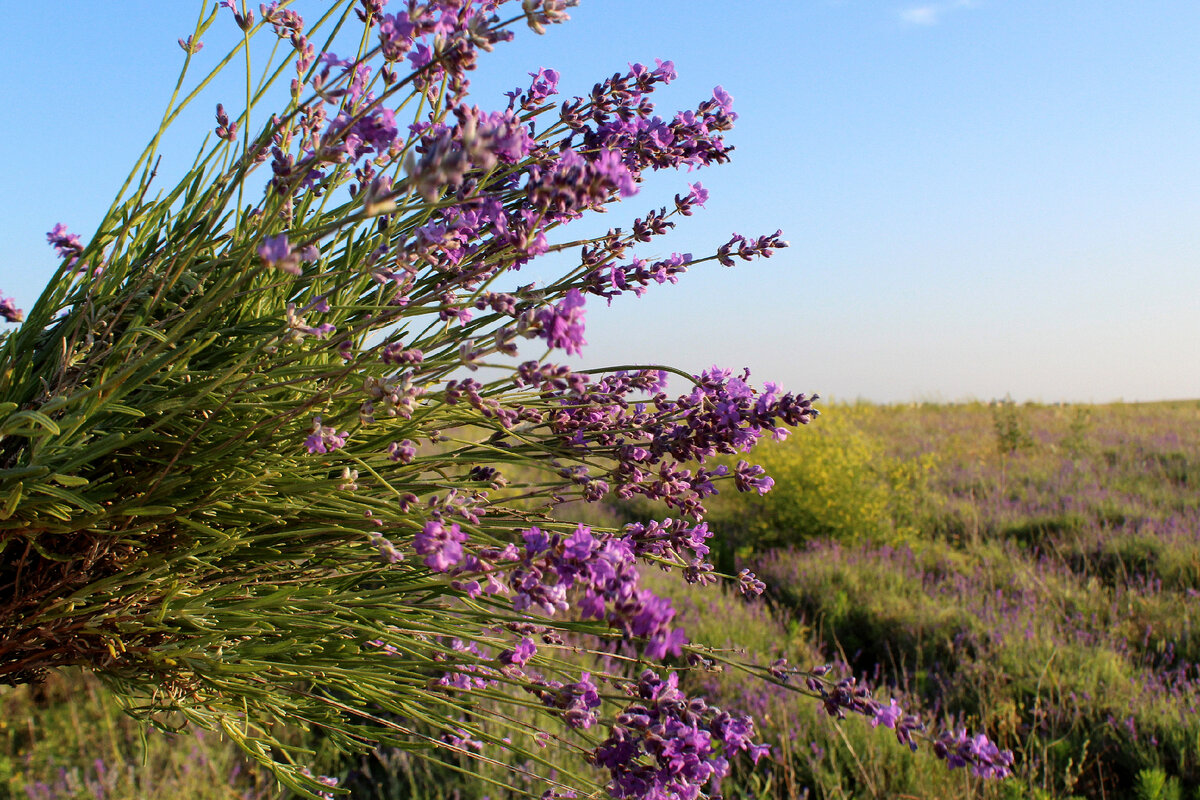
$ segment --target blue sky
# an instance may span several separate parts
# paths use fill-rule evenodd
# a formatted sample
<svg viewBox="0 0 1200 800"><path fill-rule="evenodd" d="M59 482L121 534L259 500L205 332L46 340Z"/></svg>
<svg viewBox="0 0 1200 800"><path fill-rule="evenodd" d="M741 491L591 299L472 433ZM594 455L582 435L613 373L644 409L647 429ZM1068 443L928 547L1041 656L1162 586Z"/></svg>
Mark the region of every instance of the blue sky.
<svg viewBox="0 0 1200 800"><path fill-rule="evenodd" d="M564 94L577 94L633 61L673 60L681 78L657 96L663 114L694 105L720 84L734 96L739 118L732 164L695 173L660 175L597 223L623 226L699 178L713 194L708 206L642 255L708 254L734 231L749 235L782 230L792 246L771 259L725 269L711 263L637 300L589 304L587 364L663 361L695 372L711 364L752 368L753 378L841 399L889 401L1015 398L1049 402L1200 398L1200 7L1192 3L972 0L921 3L814 0L754 2L584 0L568 23L538 37L527 31L483 60L474 82L474 102L500 107L499 92L525 81L525 73L542 66L560 70ZM0 42L0 66L7 77L4 127L8 154L0 220L0 290L28 309L55 266L43 233L60 220L78 233L90 233L157 123L183 55L174 41L190 32L200 5L183 0L125 0L121 3L79 2L51 15L24 3L9 10ZM165 150L164 174L190 160L218 101L237 104L236 77L206 97ZM200 66L212 65L234 32L227 18L205 37ZM298 2L302 14L321 4Z"/></svg>

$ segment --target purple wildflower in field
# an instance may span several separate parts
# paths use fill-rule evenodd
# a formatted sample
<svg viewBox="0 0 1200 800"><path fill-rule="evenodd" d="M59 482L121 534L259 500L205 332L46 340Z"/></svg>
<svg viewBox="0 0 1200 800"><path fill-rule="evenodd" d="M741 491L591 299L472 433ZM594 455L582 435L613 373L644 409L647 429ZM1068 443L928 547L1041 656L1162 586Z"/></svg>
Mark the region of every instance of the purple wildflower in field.
<svg viewBox="0 0 1200 800"><path fill-rule="evenodd" d="M880 725L893 730L903 713L903 709L899 707L894 697L888 706L880 706L871 721L872 728Z"/></svg>
<svg viewBox="0 0 1200 800"><path fill-rule="evenodd" d="M437 520L429 520L414 539L414 548L418 554L426 556L423 562L431 569L438 572L445 572L463 560L463 544L468 537L455 522L448 526Z"/></svg>
<svg viewBox="0 0 1200 800"><path fill-rule="evenodd" d="M529 104L537 104L557 93L557 87L560 75L555 69L539 68L537 72L528 73L532 79L527 95Z"/></svg>
<svg viewBox="0 0 1200 800"><path fill-rule="evenodd" d="M1002 751L983 734L969 736L964 728L955 732L944 732L934 744L934 754L945 760L950 768L969 767L976 775L986 778L1003 778L1010 774L1014 759L1011 751L1006 750Z"/></svg>
<svg viewBox="0 0 1200 800"><path fill-rule="evenodd" d="M646 641L645 654L652 658L662 658L669 653L678 656L687 640L682 630L671 625L676 613L670 601L640 587L634 545L630 536L595 536L587 526L580 525L569 538L549 537L541 530L532 527L524 533L526 555L522 564L509 573L509 584L514 593L514 611L538 609L549 615L569 608L567 591L573 589L581 590L578 602L580 613L584 618L599 619Z"/></svg>
<svg viewBox="0 0 1200 800"><path fill-rule="evenodd" d="M126 276L142 255L170 281L134 319L168 330L178 308L235 346L233 372L215 350L172 366L170 389L196 408L196 452L217 433L214 456L242 445L261 458L276 432L282 457L257 471L278 484L254 493L254 503L222 502L231 517L252 506L248 529L269 524L272 548L235 563L259 569L245 591L298 594L327 577L334 590L317 609L339 622L317 632L282 602L259 605L274 631L300 621L309 638L338 637L338 646L310 648L315 691L302 704L343 697L394 713L437 694L430 738L471 754L499 738L487 722L502 681L528 689L571 729L609 728L588 741L594 763L607 768L613 797L696 799L718 793L736 755L765 756L750 718L728 714L680 690L680 669L713 664L690 647L674 605L643 581L643 567L677 568L692 585L716 583L704 503L723 487L764 494L773 483L761 467L727 459L816 416L809 397L749 385L748 374L713 368L672 398L663 369L582 372L537 360L516 365L519 340L542 338L551 349L578 357L584 348L586 294L611 298L675 282L698 262L769 257L785 241L736 236L709 259L661 247L662 255L639 257L631 250L657 241L710 197L700 182L622 228L584 242L581 267L559 280L513 288L510 273L550 250L559 227L634 194L651 171L700 167L728 160L733 98L719 86L691 111L656 113L652 92L677 78L673 63L631 64L581 97L555 104L560 74L539 68L500 112L467 103L468 75L522 14L497 15L498 0L430 0L385 15L386 0L351 2L364 26L357 56L317 50L317 30L279 0L259 4L260 26L245 0L218 0L244 33L263 32L284 54L278 71L292 98L268 115L217 106L214 154L225 183L209 194L186 191L162 219L177 219L180 242L197 231L196 246L173 248L143 237L137 249L87 245L58 225L47 237L64 259L112 257ZM573 501L662 501L675 517L607 528L565 523L547 509ZM820 693L832 714L855 710L902 735L906 724L896 705L884 709L851 681ZM669 676L578 673L561 656L576 648L617 664L676 658ZM352 671L340 632L351 628L406 663L385 660L384 672ZM565 20L576 0L524 0L520 10L534 31ZM313 415L311 428L298 452L294 415L320 412L354 430L354 438ZM242 658L264 644L250 631L220 658ZM471 723L437 716L445 698L472 710ZM334 782L279 764L324 797ZM227 377L235 386L179 387L196 375ZM762 594L764 583L746 569L736 579L742 593ZM271 120L261 136L237 128L251 117ZM223 437L244 416L251 436ZM278 537L291 523L314 536ZM286 663L272 676L286 682L295 674ZM179 43L191 56L201 48L191 37ZM243 206L248 175L260 182ZM0 316L19 313L0 295ZM274 269L299 279L272 279Z"/></svg>
<svg viewBox="0 0 1200 800"><path fill-rule="evenodd" d="M523 666L536 654L537 650L535 642L527 636L524 636L513 649L502 652L499 657L502 663Z"/></svg>
<svg viewBox="0 0 1200 800"><path fill-rule="evenodd" d="M15 323L24 321L24 313L22 309L17 308L13 298L6 297L0 292L0 317L3 317L5 321Z"/></svg>
<svg viewBox="0 0 1200 800"><path fill-rule="evenodd" d="M740 460L734 470L735 486L740 492L757 491L759 495L764 495L773 487L774 481L771 477L764 475L765 471L761 466L751 465L744 460Z"/></svg>
<svg viewBox="0 0 1200 800"><path fill-rule="evenodd" d="M377 532L372 531L367 534L372 544L378 551L381 558L388 563L397 563L404 560L404 554L389 540Z"/></svg>
<svg viewBox="0 0 1200 800"><path fill-rule="evenodd" d="M701 183L697 182L693 184L689 183L689 193L685 196L675 195L675 201L676 209L682 214L689 217L693 212L693 208L696 206L703 208L709 197L709 191L703 187Z"/></svg>
<svg viewBox="0 0 1200 800"><path fill-rule="evenodd" d="M850 676L841 679L830 686L824 681L810 676L805 682L809 689L820 693L823 711L830 716L839 719L845 719L847 711L874 718L879 704L872 699L870 689L864 685L859 684L856 677ZM816 671L811 671L809 675L815 675Z"/></svg>
<svg viewBox="0 0 1200 800"><path fill-rule="evenodd" d="M596 709L600 706L600 698L598 688L592 680L590 672L583 672L580 681L572 684L562 685L557 682L545 682L546 689L535 689L544 703L561 711L561 716L569 727L585 729L592 727L597 721ZM535 681L535 687L540 685Z"/></svg>
<svg viewBox="0 0 1200 800"><path fill-rule="evenodd" d="M84 249L80 237L76 234L68 233L66 226L62 223L57 223L51 231L46 234L47 240L55 249L60 258L69 260L69 263L73 263Z"/></svg>
<svg viewBox="0 0 1200 800"><path fill-rule="evenodd" d="M917 751L917 746L912 737L914 732L921 730L925 727L916 716L907 715L893 697L888 706L878 705L870 722L872 728L882 726L894 731L898 741L902 744L906 745L913 751Z"/></svg>
<svg viewBox="0 0 1200 800"><path fill-rule="evenodd" d="M323 425L321 417L313 417L312 426L312 433L305 439L305 446L311 454L324 454L344 447L346 441L350 434L346 431L338 432L335 428Z"/></svg>
<svg viewBox="0 0 1200 800"><path fill-rule="evenodd" d="M238 126L236 122L232 122L225 110L223 105L218 103L216 107L216 114L217 126L214 131L218 137L227 141L233 141L236 137Z"/></svg>
<svg viewBox="0 0 1200 800"><path fill-rule="evenodd" d="M204 46L204 42L194 39L193 35L189 35L186 40L182 38L178 39L178 44L185 52L193 55L199 52Z"/></svg>
<svg viewBox="0 0 1200 800"><path fill-rule="evenodd" d="M563 300L551 309L544 309L538 313L538 320L541 325L540 335L547 341L550 347L563 349L569 354L581 354L581 347L587 343L583 338L584 330L584 309L585 301L582 294L576 289L572 289L566 295Z"/></svg>
<svg viewBox="0 0 1200 800"><path fill-rule="evenodd" d="M400 442L394 442L389 445L388 449L389 457L392 461L396 461L405 464L411 463L416 454L416 448L414 443L406 439Z"/></svg>
<svg viewBox="0 0 1200 800"><path fill-rule="evenodd" d="M758 596L763 594L766 590L766 586L764 582L758 579L754 573L748 569L742 568L737 575L738 581L738 588L740 593L747 596Z"/></svg>
<svg viewBox="0 0 1200 800"><path fill-rule="evenodd" d="M591 753L591 761L609 771L608 791L613 798L699 798L702 792L719 797L721 781L729 774L729 757L744 750L756 761L767 753L767 747L753 743L753 723L749 718L732 716L696 697L690 699L678 687L678 675L672 671L665 680L650 670L644 670L636 685L636 699L617 716L607 738Z"/></svg>
<svg viewBox="0 0 1200 800"><path fill-rule="evenodd" d="M266 237L256 251L264 263L268 266L293 275L301 274L299 255L294 252L286 234Z"/></svg>

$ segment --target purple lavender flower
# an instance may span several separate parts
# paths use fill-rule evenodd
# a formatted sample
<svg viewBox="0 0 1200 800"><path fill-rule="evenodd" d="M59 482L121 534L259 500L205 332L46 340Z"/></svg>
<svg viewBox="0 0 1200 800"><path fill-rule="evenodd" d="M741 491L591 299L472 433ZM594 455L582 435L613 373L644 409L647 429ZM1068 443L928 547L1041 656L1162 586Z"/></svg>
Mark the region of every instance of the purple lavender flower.
<svg viewBox="0 0 1200 800"><path fill-rule="evenodd" d="M771 257L776 249L785 248L789 246L787 242L781 239L782 232L777 230L774 234L761 236L752 241L739 234L734 234L728 242L718 248L717 255L718 262L724 266L731 267L735 264L732 258L733 253L743 260L749 261L756 257Z"/></svg>
<svg viewBox="0 0 1200 800"><path fill-rule="evenodd" d="M531 527L523 533L523 538L525 542L525 550L528 558L532 558L548 550L552 545L550 537L543 531L536 527Z"/></svg>
<svg viewBox="0 0 1200 800"><path fill-rule="evenodd" d="M543 68L539 68L537 72L528 73L533 79L528 94L528 103L536 104L557 93L557 87L560 75L556 70Z"/></svg>
<svg viewBox="0 0 1200 800"><path fill-rule="evenodd" d="M281 39L291 39L294 45L304 28L303 18L296 12L290 9L278 10L278 0L273 0L269 5L260 4L259 8L265 23L271 24L277 36Z"/></svg>
<svg viewBox="0 0 1200 800"><path fill-rule="evenodd" d="M733 717L697 698L689 698L679 690L677 673L671 673L665 681L651 671L645 670L636 685L637 697L616 719L607 738L590 754L594 763L607 769L611 779L607 787L611 797L659 799L719 796L721 780L729 774L729 758L739 751L748 752L755 761L767 752L767 747L752 743L753 723L747 718Z"/></svg>
<svg viewBox="0 0 1200 800"><path fill-rule="evenodd" d="M765 583L756 577L755 573L747 569L741 569L738 574L738 588L740 593L747 596L758 596L763 594L766 589Z"/></svg>
<svg viewBox="0 0 1200 800"><path fill-rule="evenodd" d="M403 464L408 464L412 462L416 454L416 449L415 444L411 441L406 439L400 442L394 442L390 444L388 448L389 458L393 461L397 461Z"/></svg>
<svg viewBox="0 0 1200 800"><path fill-rule="evenodd" d="M897 723L903 714L903 709L899 707L894 697L890 702L889 706L880 706L871 720L871 726L874 728L880 725L890 729L895 729Z"/></svg>
<svg viewBox="0 0 1200 800"><path fill-rule="evenodd" d="M774 480L768 476L764 475L764 469L757 465L751 465L744 460L740 460L734 470L735 486L741 492L757 491L759 495L764 495L774 486Z"/></svg>
<svg viewBox="0 0 1200 800"><path fill-rule="evenodd" d="M635 176L617 149L602 148L586 157L573 149L567 148L543 168L535 167L530 169L526 194L534 210L567 220L586 209L599 207L610 201L615 194L623 198L636 194L637 188Z"/></svg>
<svg viewBox="0 0 1200 800"><path fill-rule="evenodd" d="M404 560L404 554L389 540L376 531L369 531L368 536L372 544L378 551L381 558L388 563L397 563Z"/></svg>
<svg viewBox="0 0 1200 800"><path fill-rule="evenodd" d="M578 561L586 561L591 555L594 550L598 548L599 544L587 526L579 525L575 533L563 542L563 557Z"/></svg>
<svg viewBox="0 0 1200 800"><path fill-rule="evenodd" d="M353 134L377 153L385 153L396 138L399 132L394 113L391 109L383 108L374 110L357 121L353 128Z"/></svg>
<svg viewBox="0 0 1200 800"><path fill-rule="evenodd" d="M597 686L591 681L590 672L582 672L580 681L562 686L554 696L547 695L543 697L545 701L563 711L563 719L570 727L588 729L598 721L595 709L601 705Z"/></svg>
<svg viewBox="0 0 1200 800"><path fill-rule="evenodd" d="M233 13L235 22L241 30L246 31L253 27L255 16L253 11L248 11L243 15L239 10L234 0L218 0L218 5L228 9Z"/></svg>
<svg viewBox="0 0 1200 800"><path fill-rule="evenodd" d="M518 666L523 666L536 654L537 650L536 645L532 639L528 637L523 637L513 650L505 650L499 657L502 663L511 664Z"/></svg>
<svg viewBox="0 0 1200 800"><path fill-rule="evenodd" d="M734 98L719 85L713 89L713 96L722 111L732 115L732 103Z"/></svg>
<svg viewBox="0 0 1200 800"><path fill-rule="evenodd" d="M390 62L394 62L402 60L413 46L416 33L416 27L410 19L408 13L388 14L383 17L378 29L378 33L383 57Z"/></svg>
<svg viewBox="0 0 1200 800"><path fill-rule="evenodd" d="M1013 759L1011 751L1006 750L1002 751L982 733L971 738L963 728L956 732L944 732L934 744L934 753L940 758L946 760L948 767L952 769L969 766L974 774L986 778L1004 778L1011 774Z"/></svg>
<svg viewBox="0 0 1200 800"><path fill-rule="evenodd" d="M428 521L414 539L414 548L418 554L426 556L424 563L431 569L438 572L445 572L463 559L462 545L468 538L456 523L447 526L436 520Z"/></svg>
<svg viewBox="0 0 1200 800"><path fill-rule="evenodd" d="M237 123L231 121L222 104L218 103L216 107L216 114L217 126L215 132L218 137L227 141L232 141L236 138L236 134L238 127Z"/></svg>
<svg viewBox="0 0 1200 800"><path fill-rule="evenodd" d="M693 207L698 206L702 208L709 197L709 192L698 182L694 184L689 184L689 194L683 197L676 195L675 200L676 209L682 214L689 217L693 212Z"/></svg>
<svg viewBox="0 0 1200 800"><path fill-rule="evenodd" d="M8 322L17 323L24 321L24 311L16 307L14 299L6 297L0 292L0 317L2 317Z"/></svg>
<svg viewBox="0 0 1200 800"><path fill-rule="evenodd" d="M305 446L311 454L323 454L342 448L349 435L347 431L338 432L335 428L322 425L322 418L318 416L313 418L312 433L305 439Z"/></svg>
<svg viewBox="0 0 1200 800"><path fill-rule="evenodd" d="M257 249L258 254L266 266L294 275L301 274L299 254L293 251L286 234L266 237Z"/></svg>
<svg viewBox="0 0 1200 800"><path fill-rule="evenodd" d="M47 241L54 247L61 258L72 258L77 256L84 250L79 235L68 233L66 226L62 223L58 223L47 235Z"/></svg>
<svg viewBox="0 0 1200 800"><path fill-rule="evenodd" d="M179 46L186 52L193 55L199 52L204 46L204 42L194 39L193 35L189 35L186 40L181 38L178 41Z"/></svg>
<svg viewBox="0 0 1200 800"><path fill-rule="evenodd" d="M540 336L547 340L550 347L563 349L569 354L581 355L581 347L587 343L583 338L584 330L585 300L579 289L571 289L560 303L553 308L538 312L537 318L541 326Z"/></svg>

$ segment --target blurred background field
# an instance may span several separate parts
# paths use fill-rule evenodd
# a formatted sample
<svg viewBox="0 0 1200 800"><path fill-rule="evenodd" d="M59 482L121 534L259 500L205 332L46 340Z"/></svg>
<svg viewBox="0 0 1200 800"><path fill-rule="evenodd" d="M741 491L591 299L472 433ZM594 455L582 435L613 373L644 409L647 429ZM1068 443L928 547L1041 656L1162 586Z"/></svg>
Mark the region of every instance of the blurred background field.
<svg viewBox="0 0 1200 800"><path fill-rule="evenodd" d="M1090 406L1013 404L828 405L815 425L754 452L777 484L764 498L722 493L710 506L717 564L724 572L753 569L769 588L761 600L749 602L732 592L696 591L668 575L647 575L656 591L674 597L690 637L736 659L740 647L764 664L780 656L801 667L826 662L869 681L885 704L890 696L925 719L931 730L960 726L983 731L1017 756L1016 776L986 785L963 770L949 771L925 750L912 755L888 733L853 718L836 725L811 700L731 670L689 672L684 680L723 708L754 713L773 753L753 774L742 766L725 787L726 797L835 798L1200 798L1200 637L1192 619L1200 589L1200 401ZM41 686L0 689L0 798L275 798L280 792L215 734L145 732L88 676L66 672ZM313 735L313 766L363 798L507 798L546 787L498 787L459 773L453 760L442 770L396 752L350 759L329 750ZM651 510L634 506L588 510L618 522L644 518Z"/></svg>

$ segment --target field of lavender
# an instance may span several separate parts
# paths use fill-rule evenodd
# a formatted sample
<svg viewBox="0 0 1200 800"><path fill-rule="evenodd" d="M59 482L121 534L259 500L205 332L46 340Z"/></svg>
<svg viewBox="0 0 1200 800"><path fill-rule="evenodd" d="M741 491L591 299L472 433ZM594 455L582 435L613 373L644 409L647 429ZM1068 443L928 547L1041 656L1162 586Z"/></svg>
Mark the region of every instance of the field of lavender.
<svg viewBox="0 0 1200 800"><path fill-rule="evenodd" d="M802 795L804 786L820 797L1193 797L1200 782L1200 727L1194 714L1200 694L1200 639L1190 617L1200 582L1200 403L1174 403L1099 406L1020 406L1010 403L902 407L834 406L813 430L762 450L761 459L778 483L761 506L721 508L715 518L733 544L726 558L757 571L773 603L758 612L768 635L803 659L807 648L872 683L880 696L921 712L931 728L980 728L1017 755L1017 777L992 787L949 776L863 738L846 739L789 700L765 694L750 703L792 750L778 778L790 787L782 796ZM717 624L723 614L704 609L715 642L754 623Z"/></svg>
<svg viewBox="0 0 1200 800"><path fill-rule="evenodd" d="M753 772L736 773L726 784L726 797L835 798L1138 798L1145 800L1200 797L1200 639L1190 619L1200 577L1200 402L1093 406L1018 405L1010 403L906 406L831 405L811 428L755 451L777 484L761 503L721 495L709 517L722 542L715 559L726 573L749 567L768 585L763 599L748 602L735 592L698 591L668 575L646 575L647 584L676 601L690 639L715 647L714 660L738 662L740 650L802 666L827 663L870 684L885 705L891 698L924 721L930 734L961 727L986 733L1017 756L1013 778L986 782L964 769L949 771L925 747L912 754L887 731L855 718L836 724L812 700L728 666L686 679L719 706L752 713L774 750ZM268 782L215 736L140 737L93 682L67 675L39 689L24 687L0 693L0 798L134 798L167 792L176 796L245 798L276 797ZM348 761L314 743L327 774L338 774L356 797L498 798L518 795L395 754Z"/></svg>

